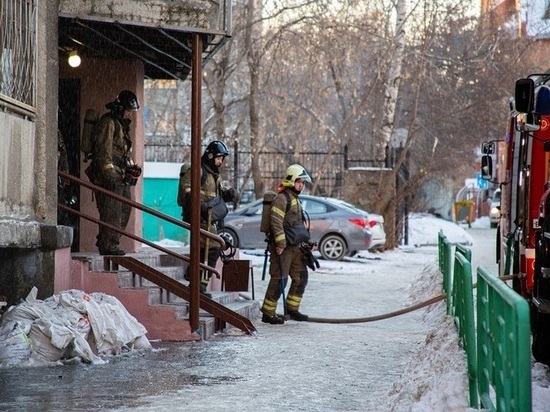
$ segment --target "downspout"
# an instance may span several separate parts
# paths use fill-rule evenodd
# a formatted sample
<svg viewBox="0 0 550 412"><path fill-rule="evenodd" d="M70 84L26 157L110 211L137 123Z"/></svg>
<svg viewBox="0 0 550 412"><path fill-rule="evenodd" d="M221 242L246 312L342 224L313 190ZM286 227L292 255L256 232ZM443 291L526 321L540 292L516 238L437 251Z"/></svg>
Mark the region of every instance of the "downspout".
<svg viewBox="0 0 550 412"><path fill-rule="evenodd" d="M191 110L191 219L190 248L190 275L191 279L190 288L190 312L189 319L192 331L199 331L200 267L199 269L200 258L200 177L201 169L200 165L201 159L201 97L202 63L202 39L200 35L195 33L193 36L192 51L192 68L191 75L192 87Z"/></svg>

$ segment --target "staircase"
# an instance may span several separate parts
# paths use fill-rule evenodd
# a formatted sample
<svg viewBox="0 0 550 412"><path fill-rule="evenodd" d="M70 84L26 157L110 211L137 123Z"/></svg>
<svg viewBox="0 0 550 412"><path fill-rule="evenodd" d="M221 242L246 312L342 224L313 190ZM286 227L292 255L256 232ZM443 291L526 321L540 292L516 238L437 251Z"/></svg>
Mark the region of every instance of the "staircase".
<svg viewBox="0 0 550 412"><path fill-rule="evenodd" d="M189 322L189 308L190 292L187 286L188 282L183 277L185 268L183 260L158 252L133 253L123 256L100 256L96 254L72 253L71 276L71 284L68 288L77 288L89 293L94 292L102 292L116 297L135 318L148 330L147 337L151 340L175 341L206 340L213 335L230 327L235 327L248 334L254 334L256 329L250 320L259 317L259 302L242 298L238 292L210 291L212 299L200 296L199 329L192 332Z"/></svg>

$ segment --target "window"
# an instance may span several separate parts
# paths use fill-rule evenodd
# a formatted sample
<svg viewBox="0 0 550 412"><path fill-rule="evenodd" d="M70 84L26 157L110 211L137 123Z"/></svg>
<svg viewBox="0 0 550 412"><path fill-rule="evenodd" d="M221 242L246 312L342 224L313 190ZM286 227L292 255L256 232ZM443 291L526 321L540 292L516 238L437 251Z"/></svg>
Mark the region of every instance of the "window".
<svg viewBox="0 0 550 412"><path fill-rule="evenodd" d="M35 103L34 83L35 77L36 22L36 0L1 0L0 6L0 99L6 97L10 100L22 103L29 106L34 107Z"/></svg>
<svg viewBox="0 0 550 412"><path fill-rule="evenodd" d="M308 214L322 214L327 213L327 207L325 204L312 200L302 200L303 208Z"/></svg>

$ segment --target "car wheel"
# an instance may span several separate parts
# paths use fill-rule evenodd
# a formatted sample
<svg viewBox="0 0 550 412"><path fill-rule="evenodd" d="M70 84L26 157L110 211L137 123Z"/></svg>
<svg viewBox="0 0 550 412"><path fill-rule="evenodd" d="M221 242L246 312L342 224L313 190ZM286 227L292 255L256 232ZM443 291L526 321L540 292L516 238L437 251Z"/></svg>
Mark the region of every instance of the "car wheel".
<svg viewBox="0 0 550 412"><path fill-rule="evenodd" d="M223 229L218 230L218 235L222 237L227 243L231 243L232 247L238 248L239 246L239 242L238 238L236 234L233 230L227 228L223 228Z"/></svg>
<svg viewBox="0 0 550 412"><path fill-rule="evenodd" d="M345 241L339 236L335 235L329 235L320 241L319 251L324 259L329 260L340 260L346 255L347 249Z"/></svg>

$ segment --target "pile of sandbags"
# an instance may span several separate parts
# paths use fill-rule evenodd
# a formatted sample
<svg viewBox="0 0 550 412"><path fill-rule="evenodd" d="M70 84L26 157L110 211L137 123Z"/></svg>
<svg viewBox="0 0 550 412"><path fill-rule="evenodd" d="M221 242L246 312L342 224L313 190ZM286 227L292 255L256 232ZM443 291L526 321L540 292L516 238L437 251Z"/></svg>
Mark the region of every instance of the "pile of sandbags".
<svg viewBox="0 0 550 412"><path fill-rule="evenodd" d="M78 361L89 363L105 363L105 357L135 350L150 349L151 345L145 335L147 331L124 307L115 297L100 293L87 293L77 290L72 290L61 292L43 301L36 299L37 290L34 287L24 302L8 308L0 320L0 367L40 365L55 363L68 363Z"/></svg>

